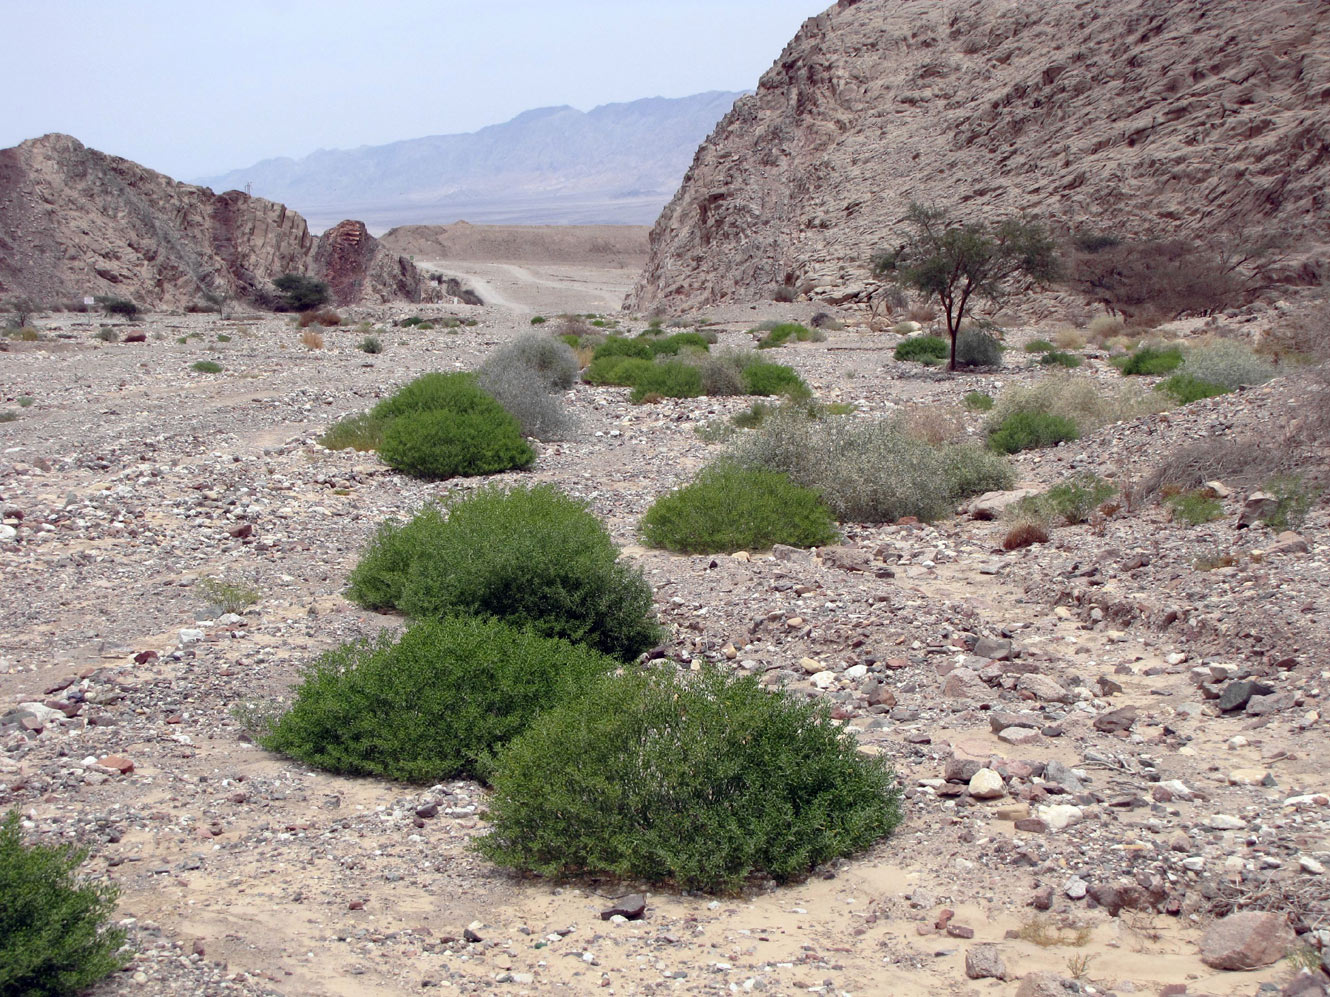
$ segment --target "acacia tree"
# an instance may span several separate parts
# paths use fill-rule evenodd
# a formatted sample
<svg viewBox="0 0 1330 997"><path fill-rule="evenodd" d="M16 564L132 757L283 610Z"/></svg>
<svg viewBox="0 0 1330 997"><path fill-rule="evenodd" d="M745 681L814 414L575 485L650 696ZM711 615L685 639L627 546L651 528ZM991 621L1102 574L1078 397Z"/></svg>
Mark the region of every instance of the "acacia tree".
<svg viewBox="0 0 1330 997"><path fill-rule="evenodd" d="M888 281L920 292L930 298L936 296L945 312L950 346L949 370L956 370L956 346L959 327L969 305L976 296L996 303L1014 290L1020 277L1029 283L1050 282L1057 274L1055 243L1041 223L1023 218L1005 219L992 226L979 222L956 222L947 210L912 202L904 219L909 228L897 236L903 240L897 248L880 252L873 258L873 270Z"/></svg>

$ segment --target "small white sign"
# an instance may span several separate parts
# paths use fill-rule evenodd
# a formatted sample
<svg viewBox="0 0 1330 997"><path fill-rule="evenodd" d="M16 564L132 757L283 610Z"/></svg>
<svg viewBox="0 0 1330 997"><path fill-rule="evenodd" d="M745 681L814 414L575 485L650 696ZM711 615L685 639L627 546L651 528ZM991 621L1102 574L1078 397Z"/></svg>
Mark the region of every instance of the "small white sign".
<svg viewBox="0 0 1330 997"><path fill-rule="evenodd" d="M94 298L91 296L86 296L82 299L85 306L90 306L94 304Z"/></svg>

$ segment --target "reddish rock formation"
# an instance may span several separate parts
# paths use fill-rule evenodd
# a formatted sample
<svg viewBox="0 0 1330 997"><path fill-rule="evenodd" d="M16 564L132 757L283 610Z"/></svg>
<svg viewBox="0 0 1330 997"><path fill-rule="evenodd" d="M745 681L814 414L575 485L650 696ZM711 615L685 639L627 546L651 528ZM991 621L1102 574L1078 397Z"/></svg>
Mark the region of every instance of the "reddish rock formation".
<svg viewBox="0 0 1330 997"><path fill-rule="evenodd" d="M381 248L359 222L343 222L321 241L310 235L303 217L280 204L233 191L217 195L209 189L181 183L129 161L90 149L67 135L48 135L0 152L0 298L18 294L50 305L94 295L124 297L148 307L179 307L224 298L253 300L271 292L271 280L285 273L309 274L330 281L338 304L399 299L419 300L434 292L411 263Z"/></svg>
<svg viewBox="0 0 1330 997"><path fill-rule="evenodd" d="M1320 0L844 0L805 24L751 96L740 99L698 153L682 187L653 228L650 259L628 303L635 308L700 306L725 300L770 299L782 287L834 302L858 299L870 286L868 261L898 225L910 200L952 207L974 219L1029 211L1059 226L1148 238L1212 239L1219 233L1277 230L1291 249L1290 279L1311 283L1327 273L1330 225L1330 6Z"/></svg>

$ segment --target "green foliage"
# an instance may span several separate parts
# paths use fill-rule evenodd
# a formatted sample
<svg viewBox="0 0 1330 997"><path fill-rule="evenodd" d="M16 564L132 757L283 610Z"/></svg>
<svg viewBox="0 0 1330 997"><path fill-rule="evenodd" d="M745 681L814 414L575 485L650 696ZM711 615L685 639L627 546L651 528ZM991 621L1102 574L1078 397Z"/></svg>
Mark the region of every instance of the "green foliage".
<svg viewBox="0 0 1330 997"><path fill-rule="evenodd" d="M261 590L250 584L233 580L209 577L200 580L199 589L209 601L224 613L239 613L260 600L262 596Z"/></svg>
<svg viewBox="0 0 1330 997"><path fill-rule="evenodd" d="M292 707L259 739L264 747L339 774L366 775L419 783L462 777L485 778L492 753L527 728L540 712L580 692L587 683L617 666L615 659L563 640L543 637L494 619L455 618L417 623L395 640L387 636L348 643L323 655L303 672Z"/></svg>
<svg viewBox="0 0 1330 997"><path fill-rule="evenodd" d="M1220 340L1206 346L1197 347L1187 351L1180 373L1231 390L1265 383L1275 376L1276 368L1270 360L1255 353L1241 344L1232 341Z"/></svg>
<svg viewBox="0 0 1330 997"><path fill-rule="evenodd" d="M22 408L28 407L34 404L35 398L31 396L22 395L16 399L18 405Z"/></svg>
<svg viewBox="0 0 1330 997"><path fill-rule="evenodd" d="M686 350L709 351L710 342L706 336L696 332L680 332L661 338L651 338L646 340L654 356L669 355L676 355Z"/></svg>
<svg viewBox="0 0 1330 997"><path fill-rule="evenodd" d="M15 410L0 410L0 423L12 422L17 420L19 413Z"/></svg>
<svg viewBox="0 0 1330 997"><path fill-rule="evenodd" d="M547 322L547 318L540 315L531 317L530 323L532 326L536 326L544 324Z"/></svg>
<svg viewBox="0 0 1330 997"><path fill-rule="evenodd" d="M742 370L742 381L745 394L761 396L783 395L795 399L811 398L812 391L793 369L787 366L759 361L754 361L745 365Z"/></svg>
<svg viewBox="0 0 1330 997"><path fill-rule="evenodd" d="M201 360L191 364L191 369L197 372L212 374L219 373L223 370L223 366L213 361L205 360Z"/></svg>
<svg viewBox="0 0 1330 997"><path fill-rule="evenodd" d="M1116 487L1094 474L1079 473L1054 486L1042 494L1024 499L1012 506L1011 511L1013 518L1047 522L1059 522L1066 525L1075 525L1086 522L1094 511L1118 493Z"/></svg>
<svg viewBox="0 0 1330 997"><path fill-rule="evenodd" d="M927 335L909 337L896 345L893 358L900 361L913 361L934 364L946 358L949 350L947 341L939 337Z"/></svg>
<svg viewBox="0 0 1330 997"><path fill-rule="evenodd" d="M489 410L457 413L435 409L391 419L384 431L379 451L380 458L391 467L409 475L429 479L444 479L456 476L478 476L525 468L534 462L535 454L523 436L517 420L491 398Z"/></svg>
<svg viewBox="0 0 1330 997"><path fill-rule="evenodd" d="M589 384L604 385L632 386L636 381L653 363L648 359L611 354L592 361L583 374L584 380Z"/></svg>
<svg viewBox="0 0 1330 997"><path fill-rule="evenodd" d="M1042 355L1039 360L1040 364L1046 366L1059 366L1064 368L1073 369L1082 366L1082 358L1073 354L1061 351L1051 351Z"/></svg>
<svg viewBox="0 0 1330 997"><path fill-rule="evenodd" d="M703 391L701 374L696 367L675 361L650 363L635 376L631 396L632 403L638 404L655 397L687 398L701 396Z"/></svg>
<svg viewBox="0 0 1330 997"><path fill-rule="evenodd" d="M1132 380L1106 383L1088 377L1056 373L1028 387L1014 386L1004 391L998 399L987 424L988 431L995 429L1013 412L1027 412L1054 415L1070 421L1083 433L1104 425L1160 410L1166 406L1159 394L1145 389Z"/></svg>
<svg viewBox="0 0 1330 997"><path fill-rule="evenodd" d="M969 410L979 412L992 410L994 403L994 399L986 393L978 391L971 391L964 396L963 401L964 406Z"/></svg>
<svg viewBox="0 0 1330 997"><path fill-rule="evenodd" d="M1168 395L1181 404L1187 404L1201 399L1219 396L1228 393L1229 389L1221 385L1202 380L1186 373L1178 373L1156 385L1156 390Z"/></svg>
<svg viewBox="0 0 1330 997"><path fill-rule="evenodd" d="M327 283L304 275L288 273L274 279L273 284L280 296L278 310L301 312L317 308L327 303L330 298L330 291Z"/></svg>
<svg viewBox="0 0 1330 997"><path fill-rule="evenodd" d="M382 342L379 337L372 335L367 335L356 347L366 354L375 355L382 353L384 348Z"/></svg>
<svg viewBox="0 0 1330 997"><path fill-rule="evenodd" d="M448 504L446 520L438 507L428 505L408 523L385 522L350 576L348 598L370 609L395 608L419 619L438 619L455 615L474 615L501 618L544 635L586 644L627 661L653 646L660 634L653 618L652 591L640 573L621 562L607 531L584 505L547 484L509 490L488 486Z"/></svg>
<svg viewBox="0 0 1330 997"><path fill-rule="evenodd" d="M1059 443L1079 439L1079 433L1075 423L1064 417L1046 413L1025 411L1011 413L989 432L988 446L997 452L1010 454L1025 450L1055 446Z"/></svg>
<svg viewBox="0 0 1330 997"><path fill-rule="evenodd" d="M806 412L786 409L767 418L761 426L732 442L729 457L742 467L785 472L798 484L816 490L840 522L889 522L911 515L929 521L951 513L959 501L974 494L1011 487L1015 477L1006 459L971 445L934 446L905 434L887 420L868 421L834 417L811 419Z"/></svg>
<svg viewBox="0 0 1330 997"><path fill-rule="evenodd" d="M101 307L105 314L123 317L132 320L138 316L141 310L140 306L131 300L117 297L103 297L98 300Z"/></svg>
<svg viewBox="0 0 1330 997"><path fill-rule="evenodd" d="M764 324L762 328L766 334L757 344L757 349L767 349L783 346L792 339L801 342L826 340L825 333L818 330L810 329L799 323L787 322L781 323Z"/></svg>
<svg viewBox="0 0 1330 997"><path fill-rule="evenodd" d="M784 473L740 468L725 461L702 470L691 483L657 499L641 520L640 529L648 545L688 554L728 553L739 550L766 549L777 543L798 547L825 546L837 538L834 519L815 491L795 485Z"/></svg>
<svg viewBox="0 0 1330 997"><path fill-rule="evenodd" d="M361 413L340 420L328 429L319 439L319 444L330 450L354 449L361 452L377 450L382 443L384 430L388 421L374 416L370 413Z"/></svg>
<svg viewBox="0 0 1330 997"><path fill-rule="evenodd" d="M1175 371L1183 362L1183 355L1180 347L1161 347L1143 346L1133 354L1123 360L1119 366L1124 375L1136 375L1157 376Z"/></svg>
<svg viewBox="0 0 1330 997"><path fill-rule="evenodd" d="M756 872L784 881L805 875L820 864L862 850L890 833L902 819L895 776L881 760L859 756L854 738L832 720L827 705L760 688L755 678L733 678L709 666L687 678L665 669L601 679L585 695L541 715L498 759L490 805L491 832L477 842L478 850L499 864L552 876L605 873L694 889L734 890Z"/></svg>
<svg viewBox="0 0 1330 997"><path fill-rule="evenodd" d="M115 328L108 326L102 326L93 337L103 342L112 343L118 342L120 338L119 332Z"/></svg>
<svg viewBox="0 0 1330 997"><path fill-rule="evenodd" d="M1300 475L1278 475L1265 482L1264 490L1277 499L1277 509L1265 519L1266 525L1274 531L1294 530L1302 526L1322 489L1309 483Z"/></svg>
<svg viewBox="0 0 1330 997"><path fill-rule="evenodd" d="M958 334L955 349L956 366L975 367L997 367L1002 365L1002 348L996 337L980 329L965 329Z"/></svg>
<svg viewBox="0 0 1330 997"><path fill-rule="evenodd" d="M430 373L417 377L377 404L370 412L378 419L387 420L428 411L442 411L460 414L492 410L495 401L477 386L475 374L467 372L455 373Z"/></svg>
<svg viewBox="0 0 1330 997"><path fill-rule="evenodd" d="M957 334L969 304L977 297L998 303L1011 291L1020 278L1040 283L1054 279L1058 272L1055 244L1041 223L1026 219L1006 219L991 227L981 222L957 222L946 210L914 203L907 209L907 230L896 235L897 248L877 254L873 261L875 272L898 285L938 299L945 313L952 352L951 369L955 370Z"/></svg>
<svg viewBox="0 0 1330 997"><path fill-rule="evenodd" d="M1200 525L1223 517L1223 505L1213 491L1207 488L1202 488L1173 494L1164 499L1165 503L1169 509L1173 519L1182 521L1192 526Z"/></svg>
<svg viewBox="0 0 1330 997"><path fill-rule="evenodd" d="M631 357L650 360L654 355L651 345L646 339L611 336L597 347L593 355L593 360L600 360L610 357Z"/></svg>
<svg viewBox="0 0 1330 997"><path fill-rule="evenodd" d="M1036 339L1025 344L1024 349L1025 353L1044 353L1053 351L1056 347L1053 343L1042 339Z"/></svg>
<svg viewBox="0 0 1330 997"><path fill-rule="evenodd" d="M0 824L0 994L4 997L60 997L77 994L121 967L128 960L118 953L124 941L124 931L109 927L118 890L112 885L80 881L75 872L87 857L87 850L62 845L24 844L18 810L11 810Z"/></svg>

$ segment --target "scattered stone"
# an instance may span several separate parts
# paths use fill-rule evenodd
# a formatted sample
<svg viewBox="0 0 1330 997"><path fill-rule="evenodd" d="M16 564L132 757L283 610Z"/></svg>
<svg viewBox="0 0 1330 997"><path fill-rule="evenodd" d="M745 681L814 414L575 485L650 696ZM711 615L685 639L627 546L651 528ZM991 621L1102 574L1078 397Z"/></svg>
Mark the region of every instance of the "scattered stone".
<svg viewBox="0 0 1330 997"><path fill-rule="evenodd" d="M986 768L980 768L973 776L969 782L968 789L971 796L979 800L995 799L1006 795L1005 783L1001 775L992 769Z"/></svg>
<svg viewBox="0 0 1330 997"><path fill-rule="evenodd" d="M1131 706L1126 706L1102 715L1096 718L1093 725L1096 729L1106 733L1117 733L1129 730L1137 718L1137 710Z"/></svg>
<svg viewBox="0 0 1330 997"><path fill-rule="evenodd" d="M1028 693L1042 702L1052 702L1068 704L1074 700L1072 694L1059 683L1050 677L1039 674L1024 674L1018 679L1016 688L1020 691Z"/></svg>
<svg viewBox="0 0 1330 997"><path fill-rule="evenodd" d="M1261 491L1257 491L1249 495L1245 501L1236 524L1238 528L1247 528L1266 520L1279 509L1279 501L1275 496Z"/></svg>
<svg viewBox="0 0 1330 997"><path fill-rule="evenodd" d="M1229 915L1213 923L1205 933L1200 944L1201 960L1214 969L1236 971L1255 969L1270 965L1282 959L1296 940L1284 914L1271 912L1244 911Z"/></svg>
<svg viewBox="0 0 1330 997"><path fill-rule="evenodd" d="M966 951L966 976L971 979L1005 979L1007 974L1005 964L996 946L987 944L973 946Z"/></svg>
<svg viewBox="0 0 1330 997"><path fill-rule="evenodd" d="M1072 900L1080 900L1085 898L1088 892L1088 883L1078 876L1073 876L1065 883L1063 893Z"/></svg>
<svg viewBox="0 0 1330 997"><path fill-rule="evenodd" d="M646 909L646 901L644 896L640 894L632 894L619 899L612 906L600 912L600 920L609 920L613 917L620 916L629 920L637 920L644 916Z"/></svg>
<svg viewBox="0 0 1330 997"><path fill-rule="evenodd" d="M1012 659L1014 651L1013 642L1008 639L981 637L976 643L974 650L975 656L1000 661L1006 661Z"/></svg>
<svg viewBox="0 0 1330 997"><path fill-rule="evenodd" d="M1253 696L1264 696L1274 692L1274 688L1252 680L1242 680L1229 683L1220 695L1217 705L1222 712L1230 712L1244 708Z"/></svg>
<svg viewBox="0 0 1330 997"><path fill-rule="evenodd" d="M1083 811L1079 806L1064 804L1058 804L1049 806L1043 806L1038 809L1039 816L1050 829L1059 831L1078 823L1083 819Z"/></svg>

